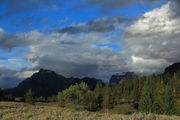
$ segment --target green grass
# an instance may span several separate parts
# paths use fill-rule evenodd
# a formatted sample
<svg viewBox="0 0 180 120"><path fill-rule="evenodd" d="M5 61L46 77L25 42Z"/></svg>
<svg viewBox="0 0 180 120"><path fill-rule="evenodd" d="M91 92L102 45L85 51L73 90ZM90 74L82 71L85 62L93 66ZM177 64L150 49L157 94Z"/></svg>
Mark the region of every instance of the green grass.
<svg viewBox="0 0 180 120"><path fill-rule="evenodd" d="M158 115L148 114L150 115L138 114L128 115L114 114L110 113L107 111L104 113L96 112L80 111L76 111L72 109L68 108L62 108L58 107L54 104L38 104L34 106L23 103L7 102L0 102L0 120L180 120L180 117L178 116L172 116Z"/></svg>

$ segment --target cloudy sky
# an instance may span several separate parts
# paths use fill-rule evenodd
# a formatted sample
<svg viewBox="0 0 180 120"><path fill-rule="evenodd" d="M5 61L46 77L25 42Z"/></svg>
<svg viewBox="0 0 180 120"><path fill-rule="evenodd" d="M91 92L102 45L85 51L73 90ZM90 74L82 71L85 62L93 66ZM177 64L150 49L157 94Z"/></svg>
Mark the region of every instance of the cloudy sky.
<svg viewBox="0 0 180 120"><path fill-rule="evenodd" d="M161 73L166 66L179 61L180 55L180 0L0 0L0 88L8 88L16 86L20 81L36 72L41 68L54 70L58 73L67 77L84 77L86 76L99 78L105 81L109 80L110 76L115 73L121 73L127 71L133 71L141 75L149 75L153 73Z"/></svg>

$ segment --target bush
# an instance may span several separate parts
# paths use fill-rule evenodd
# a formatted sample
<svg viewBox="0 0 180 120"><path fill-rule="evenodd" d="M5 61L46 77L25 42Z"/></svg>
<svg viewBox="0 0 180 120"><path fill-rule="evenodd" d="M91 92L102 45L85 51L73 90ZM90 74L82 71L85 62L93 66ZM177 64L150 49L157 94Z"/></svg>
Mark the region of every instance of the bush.
<svg viewBox="0 0 180 120"><path fill-rule="evenodd" d="M58 100L57 101L57 96L52 96L47 98L47 102L57 102Z"/></svg>
<svg viewBox="0 0 180 120"><path fill-rule="evenodd" d="M41 96L42 97L36 97L35 100L37 102L46 102L46 99L45 98Z"/></svg>
<svg viewBox="0 0 180 120"><path fill-rule="evenodd" d="M30 88L25 95L25 102L30 104L34 105L35 102L34 98L34 94L32 90Z"/></svg>
<svg viewBox="0 0 180 120"><path fill-rule="evenodd" d="M15 96L14 96L10 94L6 94L5 96L4 94L4 100L7 101L14 101L15 100Z"/></svg>

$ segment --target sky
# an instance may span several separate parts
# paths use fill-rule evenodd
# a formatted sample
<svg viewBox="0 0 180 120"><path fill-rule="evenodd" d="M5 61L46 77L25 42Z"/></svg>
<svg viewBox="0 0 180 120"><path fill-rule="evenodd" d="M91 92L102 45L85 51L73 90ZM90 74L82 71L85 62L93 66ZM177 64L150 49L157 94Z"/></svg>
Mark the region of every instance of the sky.
<svg viewBox="0 0 180 120"><path fill-rule="evenodd" d="M108 81L112 74L121 73L128 71L134 72L139 75L150 75L154 73L162 73L165 67L175 62L179 62L180 54L179 45L180 47L180 0L0 0L0 88L11 88L17 86L19 82L37 72L40 68L52 70L67 77L93 77L107 81Z"/></svg>

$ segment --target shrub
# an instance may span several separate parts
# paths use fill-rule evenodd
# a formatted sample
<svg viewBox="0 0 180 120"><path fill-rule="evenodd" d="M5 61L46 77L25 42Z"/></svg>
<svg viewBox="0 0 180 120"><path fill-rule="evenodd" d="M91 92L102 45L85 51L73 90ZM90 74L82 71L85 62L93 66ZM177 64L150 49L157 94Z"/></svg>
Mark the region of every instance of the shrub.
<svg viewBox="0 0 180 120"><path fill-rule="evenodd" d="M34 94L32 90L30 88L25 95L25 102L30 104L34 105L35 101L34 100Z"/></svg>

